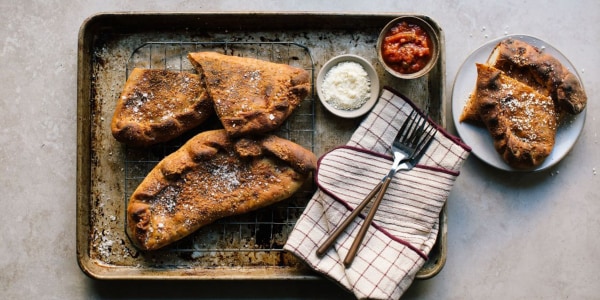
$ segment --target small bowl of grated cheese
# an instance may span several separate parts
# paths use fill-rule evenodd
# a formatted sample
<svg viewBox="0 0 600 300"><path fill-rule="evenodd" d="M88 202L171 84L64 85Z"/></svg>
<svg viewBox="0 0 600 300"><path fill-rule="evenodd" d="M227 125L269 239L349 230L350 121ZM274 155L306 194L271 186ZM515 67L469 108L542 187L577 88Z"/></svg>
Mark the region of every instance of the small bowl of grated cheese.
<svg viewBox="0 0 600 300"><path fill-rule="evenodd" d="M337 116L345 118L354 118L359 117L370 111L377 101L380 92L378 75L372 65L362 57L350 54L336 56L325 63L319 72L316 83L317 93L321 102L328 111Z"/></svg>

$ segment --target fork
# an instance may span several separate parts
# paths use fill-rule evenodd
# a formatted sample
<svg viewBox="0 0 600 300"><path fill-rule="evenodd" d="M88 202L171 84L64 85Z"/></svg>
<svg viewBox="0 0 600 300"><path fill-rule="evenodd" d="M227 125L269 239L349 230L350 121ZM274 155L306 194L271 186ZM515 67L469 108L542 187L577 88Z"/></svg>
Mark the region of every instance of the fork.
<svg viewBox="0 0 600 300"><path fill-rule="evenodd" d="M371 208L344 260L344 265L349 268L373 220L378 207L382 200L391 180L397 171L403 170L407 171L415 167L417 163L423 155L436 132L438 131L433 127L431 126L426 129L422 129L422 135L419 135L415 141L418 141L414 149L402 144L395 146L394 155L402 156L403 151L399 148L405 147L410 148L406 151L413 153L407 158L401 159L396 167L391 169L381 186L374 203ZM395 140L393 144L397 144Z"/></svg>
<svg viewBox="0 0 600 300"><path fill-rule="evenodd" d="M367 205L373 197L377 195L376 200L369 213L361 230L357 236L345 261L346 266L350 265L362 241L387 188L392 178L397 171L412 169L423 154L436 131L434 127L426 121L427 117L419 114L414 110L403 123L392 144L392 151L394 155L394 162L391 169L356 208L352 212L346 219L329 237L316 251L317 256L321 256L332 246L335 241L360 213Z"/></svg>

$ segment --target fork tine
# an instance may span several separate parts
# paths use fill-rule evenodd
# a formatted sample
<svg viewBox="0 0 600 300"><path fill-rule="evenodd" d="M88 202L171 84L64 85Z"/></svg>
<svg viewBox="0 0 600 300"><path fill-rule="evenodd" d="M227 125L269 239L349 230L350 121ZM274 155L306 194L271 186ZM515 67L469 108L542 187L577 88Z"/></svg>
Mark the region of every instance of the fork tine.
<svg viewBox="0 0 600 300"><path fill-rule="evenodd" d="M431 124L427 123L426 126L427 124L426 128L424 125L423 127L420 131L418 136L416 138L414 146L417 148L424 143L423 142L427 137L432 135L432 133L435 129Z"/></svg>
<svg viewBox="0 0 600 300"><path fill-rule="evenodd" d="M412 122L409 129L410 131L403 140L398 141L412 148L415 148L418 142L423 135L424 126L428 124L427 119L427 114L422 115L413 110L410 116L417 115L412 118Z"/></svg>
<svg viewBox="0 0 600 300"><path fill-rule="evenodd" d="M412 122L410 128L409 127L410 132L409 136L412 137L414 136L414 132L416 131L419 126L420 119L421 117L416 110L412 110L414 111L411 113L412 118Z"/></svg>
<svg viewBox="0 0 600 300"><path fill-rule="evenodd" d="M416 147L418 141L423 135L425 125L429 125L427 121L427 114L423 115L419 114L418 129L417 129L413 132L412 145Z"/></svg>
<svg viewBox="0 0 600 300"><path fill-rule="evenodd" d="M407 117L399 131L398 135L396 140L403 143L411 141L413 139L421 121L421 116L416 110L412 110L410 114Z"/></svg>
<svg viewBox="0 0 600 300"><path fill-rule="evenodd" d="M437 132L437 129L433 126L429 125L429 127L421 140L414 150L416 150L413 154L409 159L414 161L415 163L419 161L424 154L428 148L433 139L433 138Z"/></svg>
<svg viewBox="0 0 600 300"><path fill-rule="evenodd" d="M417 113L414 109L407 117L403 123L397 134L397 136L395 140L403 140L408 136L411 131L411 127L413 126L415 120L414 115Z"/></svg>

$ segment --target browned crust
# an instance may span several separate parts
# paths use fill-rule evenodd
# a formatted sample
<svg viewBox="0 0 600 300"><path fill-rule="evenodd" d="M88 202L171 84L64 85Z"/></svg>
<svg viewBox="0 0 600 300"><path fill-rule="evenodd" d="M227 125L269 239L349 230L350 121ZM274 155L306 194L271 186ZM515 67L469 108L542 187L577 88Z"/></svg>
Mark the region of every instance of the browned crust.
<svg viewBox="0 0 600 300"><path fill-rule="evenodd" d="M467 122L475 124L480 124L482 123L481 119L479 115L477 103L476 98L476 90L474 90L474 92L470 94L468 99L459 118L459 122Z"/></svg>
<svg viewBox="0 0 600 300"><path fill-rule="evenodd" d="M309 75L306 70L290 66L256 59L225 55L213 52L197 52L188 54L189 60L199 72L205 76L208 91L213 101L215 110L224 128L230 136L237 136L264 133L277 129L291 114L301 102L310 92L310 84Z"/></svg>
<svg viewBox="0 0 600 300"><path fill-rule="evenodd" d="M497 151L510 166L520 169L529 169L540 165L550 154L554 145L557 126L557 115L553 100L549 97L541 94L532 88L508 76L500 70L484 64L477 64L478 75L476 93L476 103L480 117L490 133L494 141L494 146Z"/></svg>
<svg viewBox="0 0 600 300"><path fill-rule="evenodd" d="M277 202L289 197L299 189L316 167L316 157L312 152L290 141L274 136L266 136L261 138L232 140L224 130L213 130L198 134L176 151L162 160L147 176L137 188L130 198L127 210L128 234L135 245L144 250L154 250L170 244L188 235L203 226L223 217L245 213Z"/></svg>
<svg viewBox="0 0 600 300"><path fill-rule="evenodd" d="M501 70L509 76L531 87L541 94L551 97L558 109L559 114L569 113L577 114L584 110L587 104L587 96L578 78L554 57L523 41L510 38L502 41L495 46L488 59L487 64ZM481 123L481 119L477 112L477 108L472 93L468 99L459 118L459 122L469 122L475 124Z"/></svg>
<svg viewBox="0 0 600 300"><path fill-rule="evenodd" d="M130 74L117 102L111 125L111 132L118 141L133 146L147 146L171 140L202 123L214 113L211 102L205 89L202 85L199 75L188 73L157 69L148 69L134 68Z"/></svg>
<svg viewBox="0 0 600 300"><path fill-rule="evenodd" d="M512 77L529 85L538 90L539 93L550 95L558 107L567 112L573 114L578 114L586 107L587 101L587 96L581 84L576 75L566 68L558 59L523 41L510 38L500 42L494 49L487 63L503 71Z"/></svg>

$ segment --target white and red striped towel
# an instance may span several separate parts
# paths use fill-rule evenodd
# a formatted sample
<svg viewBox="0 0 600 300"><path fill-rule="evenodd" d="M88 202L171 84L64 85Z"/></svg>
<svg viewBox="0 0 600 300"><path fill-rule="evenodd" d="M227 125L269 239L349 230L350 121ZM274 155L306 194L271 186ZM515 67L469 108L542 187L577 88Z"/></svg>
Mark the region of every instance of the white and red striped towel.
<svg viewBox="0 0 600 300"><path fill-rule="evenodd" d="M439 227L439 215L463 163L470 153L470 148L440 128L419 165L410 171L401 171L396 174L389 187L357 255L350 267L345 268L343 261L364 218L357 218L323 257L318 257L314 252L338 225L343 221L390 169L392 161L390 146L403 121L417 107L398 93L386 88L382 92L377 104L354 133L346 145L332 150L320 158L316 180L319 187L293 229L284 248L306 262L309 266L350 290L359 299L398 299L412 283L417 273L425 263L427 256L435 243ZM369 211L367 206L363 215Z"/></svg>

